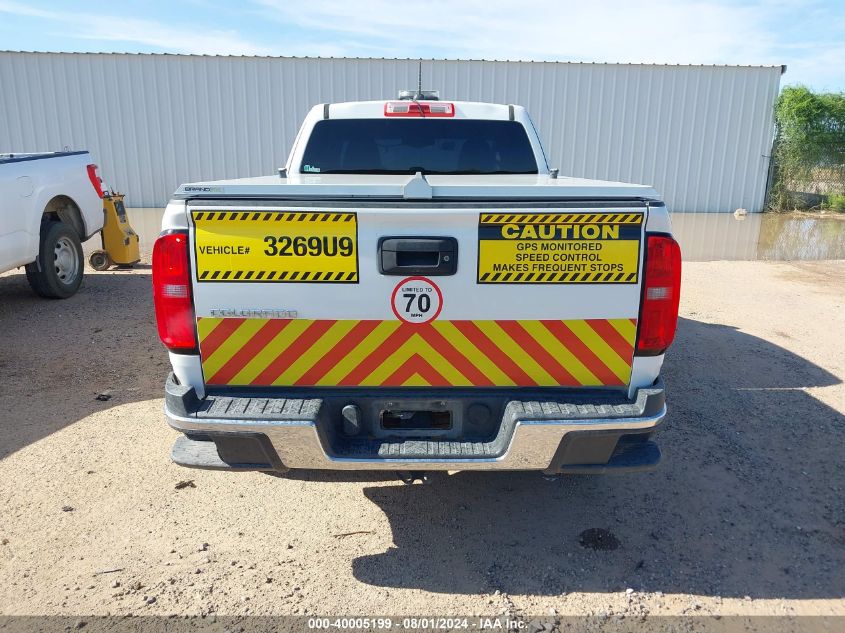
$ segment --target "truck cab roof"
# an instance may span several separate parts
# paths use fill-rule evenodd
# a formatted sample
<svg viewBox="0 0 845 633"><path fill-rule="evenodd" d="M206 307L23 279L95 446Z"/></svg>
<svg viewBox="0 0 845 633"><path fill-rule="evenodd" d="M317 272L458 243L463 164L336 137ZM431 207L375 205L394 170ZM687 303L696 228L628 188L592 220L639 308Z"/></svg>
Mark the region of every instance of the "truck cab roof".
<svg viewBox="0 0 845 633"><path fill-rule="evenodd" d="M346 119L383 118L391 115L384 113L389 104L409 104L418 103L429 108L439 106L447 109L451 106L449 118L485 120L513 120L517 118L517 114L527 115L525 108L521 106L478 102L438 100L434 101L423 101L397 100L380 100L334 103L317 105L312 108L307 118L315 117L319 119Z"/></svg>
<svg viewBox="0 0 845 633"><path fill-rule="evenodd" d="M651 186L558 176L549 169L540 139L525 107L517 105L442 100L404 100L394 99L321 104L311 108L299 130L285 168L280 175L183 184L174 195L176 199L268 196L279 198L310 196L321 198L365 198L420 199L434 198L561 199L658 199L658 194Z"/></svg>

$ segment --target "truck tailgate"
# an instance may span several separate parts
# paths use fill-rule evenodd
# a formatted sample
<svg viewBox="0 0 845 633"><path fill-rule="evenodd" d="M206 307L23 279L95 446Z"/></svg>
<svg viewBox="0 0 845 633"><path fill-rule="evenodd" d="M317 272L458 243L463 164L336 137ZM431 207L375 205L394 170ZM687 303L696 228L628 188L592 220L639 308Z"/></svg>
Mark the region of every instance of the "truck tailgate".
<svg viewBox="0 0 845 633"><path fill-rule="evenodd" d="M640 202L545 202L538 205L495 203L306 203L302 202L197 200L188 205L194 301L203 374L206 385L328 387L623 387L630 379L640 300L646 205Z"/></svg>

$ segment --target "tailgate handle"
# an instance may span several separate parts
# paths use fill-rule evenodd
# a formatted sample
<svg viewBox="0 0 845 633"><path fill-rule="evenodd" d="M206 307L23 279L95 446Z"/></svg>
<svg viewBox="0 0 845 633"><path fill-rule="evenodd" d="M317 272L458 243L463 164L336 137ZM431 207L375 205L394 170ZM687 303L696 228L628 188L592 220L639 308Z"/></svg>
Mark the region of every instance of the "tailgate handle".
<svg viewBox="0 0 845 633"><path fill-rule="evenodd" d="M385 275L412 275L421 274L433 276L440 275L454 275L457 269L458 244L456 239L451 237L381 237L378 244L379 258L379 272Z"/></svg>

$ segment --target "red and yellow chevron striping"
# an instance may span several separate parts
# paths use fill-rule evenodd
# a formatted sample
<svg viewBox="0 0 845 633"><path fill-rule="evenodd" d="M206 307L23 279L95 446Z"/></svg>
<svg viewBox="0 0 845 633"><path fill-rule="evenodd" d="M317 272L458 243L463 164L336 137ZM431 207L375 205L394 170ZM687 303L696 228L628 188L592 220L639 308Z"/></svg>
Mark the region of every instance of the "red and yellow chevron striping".
<svg viewBox="0 0 845 633"><path fill-rule="evenodd" d="M471 386L583 386L626 385L630 377L636 328L636 319L436 321L421 325L398 321L216 318L204 317L197 320L204 376L209 385L300 386L433 386L444 387Z"/></svg>

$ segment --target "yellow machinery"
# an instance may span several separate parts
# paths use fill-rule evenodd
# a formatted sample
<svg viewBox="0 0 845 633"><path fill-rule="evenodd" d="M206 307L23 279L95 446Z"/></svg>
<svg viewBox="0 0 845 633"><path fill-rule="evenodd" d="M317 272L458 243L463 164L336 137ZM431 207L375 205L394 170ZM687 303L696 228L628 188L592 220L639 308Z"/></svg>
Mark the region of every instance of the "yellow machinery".
<svg viewBox="0 0 845 633"><path fill-rule="evenodd" d="M127 268L132 266L140 260L139 238L129 223L124 204L124 195L113 191L104 193L103 202L105 218L101 236L103 249L95 251L89 256L89 264L96 270L106 270L113 265Z"/></svg>

